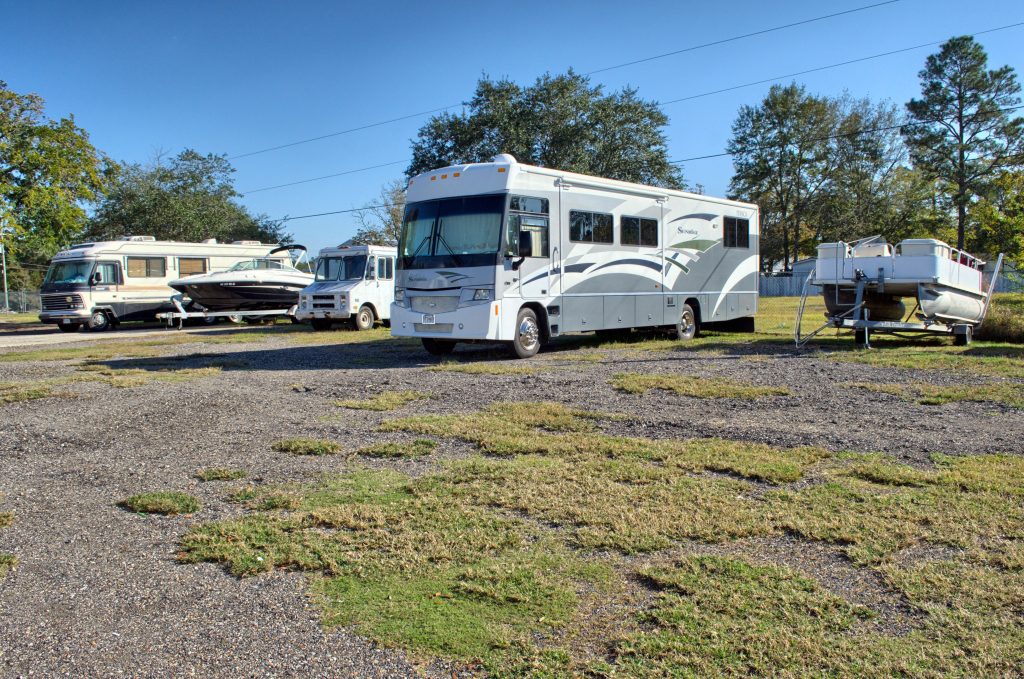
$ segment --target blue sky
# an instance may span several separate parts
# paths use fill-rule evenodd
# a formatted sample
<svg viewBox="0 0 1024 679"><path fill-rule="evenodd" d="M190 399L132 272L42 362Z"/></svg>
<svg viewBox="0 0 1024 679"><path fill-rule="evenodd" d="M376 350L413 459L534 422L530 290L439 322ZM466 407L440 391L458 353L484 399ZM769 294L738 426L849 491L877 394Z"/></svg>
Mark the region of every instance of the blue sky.
<svg viewBox="0 0 1024 679"><path fill-rule="evenodd" d="M173 155L185 147L232 156L466 101L482 74L528 83L544 72L590 71L707 42L867 5L874 0L704 3L590 1L492 3L479 1L350 3L342 2L71 2L3 0L5 39L0 45L0 76L15 91L41 94L52 117L73 113L97 147L119 161L146 162L160 152ZM892 4L721 45L594 74L591 79L611 90L633 85L646 100L665 101L1023 21L1024 7L1018 0L901 0ZM245 191L396 161L387 167L280 189L248 193L241 201L254 211L281 218L358 207L374 200L382 183L401 176L409 158L410 141L428 117L424 116L272 152L235 159L237 189ZM666 106L670 158L678 159L722 152L738 107L759 102L771 84L764 84ZM797 77L813 93L837 95L843 92L902 103L919 93L917 74L933 47ZM288 222L297 242L316 248L346 240L355 230L353 216L345 214ZM1023 26L980 36L994 67L1008 64L1024 72ZM685 178L723 196L733 168L727 157L685 163Z"/></svg>

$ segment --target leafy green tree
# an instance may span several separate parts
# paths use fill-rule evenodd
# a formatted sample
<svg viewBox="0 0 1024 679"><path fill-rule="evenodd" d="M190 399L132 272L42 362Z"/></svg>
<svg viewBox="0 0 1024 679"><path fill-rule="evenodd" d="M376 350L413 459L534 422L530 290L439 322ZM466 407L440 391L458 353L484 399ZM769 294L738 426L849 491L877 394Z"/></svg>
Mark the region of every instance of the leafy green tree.
<svg viewBox="0 0 1024 679"><path fill-rule="evenodd" d="M1001 252L1011 259L1018 260L1024 255L1024 171L1008 171L1000 174L989 186L985 196L971 207L971 221L976 225L969 236L967 244L970 251L992 257Z"/></svg>
<svg viewBox="0 0 1024 679"><path fill-rule="evenodd" d="M117 166L92 146L86 131L76 125L73 116L52 121L44 115L44 99L34 94L18 94L0 80L0 234L4 234L9 261L42 264L62 246L71 243L80 235L87 222L84 204L94 200L103 194Z"/></svg>
<svg viewBox="0 0 1024 679"><path fill-rule="evenodd" d="M394 180L382 186L377 201L354 213L359 226L356 235L349 241L353 244L386 245L396 245L400 235L405 205L405 181Z"/></svg>
<svg viewBox="0 0 1024 679"><path fill-rule="evenodd" d="M487 161L499 153L510 153L523 163L646 184L676 188L682 187L681 170L668 162L665 136L662 130L669 120L655 103L638 99L636 90L627 88L606 96L600 85L592 86L588 78L570 71L566 74L553 76L547 73L530 86L522 87L506 79L495 81L482 77L464 112L458 115L445 113L431 118L420 130L412 148L413 158L406 172L410 176L435 168L456 164Z"/></svg>
<svg viewBox="0 0 1024 679"><path fill-rule="evenodd" d="M234 189L232 177L234 170L224 155L203 155L188 148L167 162L160 159L145 167L137 164L127 165L116 178L107 196L98 206L88 228L88 236L92 239L111 239L131 234L143 234L166 240L195 241L212 238L222 241L249 239L270 243L285 242L290 238L279 221L271 220L264 215L253 215L235 200L241 195Z"/></svg>
<svg viewBox="0 0 1024 679"><path fill-rule="evenodd" d="M787 271L799 256L801 230L812 216L821 193L833 177L840 158L829 138L836 133L842 121L838 102L808 94L803 86L794 83L787 86L774 85L759 106L742 106L733 127L728 149L733 158L734 174L730 184L730 196L760 204L762 218L762 269L769 270L780 260Z"/></svg>
<svg viewBox="0 0 1024 679"><path fill-rule="evenodd" d="M1024 119L1014 116L1010 110L1020 104L1020 88L1014 71L1009 65L993 70L987 70L988 57L982 46L969 36L953 38L942 45L938 53L928 57L924 68L919 74L922 87L922 99L912 99L906 106L913 122L904 129L914 166L928 176L941 181L945 186L957 217L957 248L964 248L967 241L968 215L971 203L985 190L985 186L1004 170L1020 166L1024 161Z"/></svg>

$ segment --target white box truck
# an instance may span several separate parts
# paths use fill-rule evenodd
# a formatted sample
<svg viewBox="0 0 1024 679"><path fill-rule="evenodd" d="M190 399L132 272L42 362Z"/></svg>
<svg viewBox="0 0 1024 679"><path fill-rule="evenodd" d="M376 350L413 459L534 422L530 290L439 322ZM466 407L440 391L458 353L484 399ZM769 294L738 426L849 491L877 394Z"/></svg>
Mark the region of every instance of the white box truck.
<svg viewBox="0 0 1024 679"><path fill-rule="evenodd" d="M336 324L344 324L359 330L369 330L378 321L389 324L391 316L390 310L394 297L394 283L397 249L393 247L366 245L341 245L322 249L318 254L314 282L301 291L296 316L299 321L308 321L314 330L327 330Z"/></svg>

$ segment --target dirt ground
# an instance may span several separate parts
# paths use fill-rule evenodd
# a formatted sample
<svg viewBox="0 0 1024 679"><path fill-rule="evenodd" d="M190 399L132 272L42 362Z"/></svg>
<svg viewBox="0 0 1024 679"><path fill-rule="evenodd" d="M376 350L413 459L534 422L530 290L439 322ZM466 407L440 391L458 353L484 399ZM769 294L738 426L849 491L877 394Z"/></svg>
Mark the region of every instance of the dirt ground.
<svg viewBox="0 0 1024 679"><path fill-rule="evenodd" d="M563 338L530 362L514 361L486 346L460 347L453 358L536 368L537 373L495 375L427 370L438 363L415 343L390 339L381 331L364 340L342 330L317 336L307 330L282 327L223 331L251 334L252 341L203 342L224 333L207 333L190 342L157 348L160 355L186 357L175 369L220 362L220 373L175 381L155 380L119 389L101 381L67 381L50 396L0 406L0 511L14 512L15 521L0 532L0 551L15 554L19 563L0 583L0 675L133 676L199 675L388 676L451 674L449 664L413 662L402 652L379 647L347 629L322 629L319 610L307 599L302 574L279 572L240 580L214 564L181 564L177 558L179 537L193 524L236 515L241 510L225 498L226 483L200 483L193 474L201 467L245 468L255 482L311 481L326 473L387 466L416 475L473 452L469 444L442 439L438 451L423 459L386 461L341 455L310 457L274 453L270 444L285 437L333 439L348 451L401 436L377 432L378 424L395 413L338 409L334 400L370 397L384 390L417 390L433 396L402 407L400 414L473 412L494 401L551 401L624 417L601 424L605 433L660 438L718 437L788 447L813 444L833 451L884 452L913 465L927 465L929 454L1024 453L1024 411L1001 403L960 401L933 407L891 394L841 386L853 382L952 384L993 379L929 370L883 368L833 360L817 351L798 351L783 344L724 343L666 350L640 345L603 347L578 338ZM747 400L687 398L665 390L630 395L611 387L612 374L625 371L727 378L743 384L786 387L791 394ZM139 516L116 506L124 497L150 490L179 490L198 496L204 509L192 517ZM0 382L39 382L77 375L83 358L63 360L0 360ZM152 358L115 357L101 362L114 370L152 369ZM772 548L794 562L786 538Z"/></svg>

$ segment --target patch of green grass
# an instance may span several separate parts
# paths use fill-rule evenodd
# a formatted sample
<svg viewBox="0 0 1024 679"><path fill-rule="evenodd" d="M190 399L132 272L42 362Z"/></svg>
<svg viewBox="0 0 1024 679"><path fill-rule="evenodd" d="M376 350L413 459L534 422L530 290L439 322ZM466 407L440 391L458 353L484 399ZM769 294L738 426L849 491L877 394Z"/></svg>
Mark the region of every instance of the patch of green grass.
<svg viewBox="0 0 1024 679"><path fill-rule="evenodd" d="M743 384L723 378L690 376L675 374L616 373L610 383L617 389L633 394L642 394L655 389L672 391L680 395L695 398L728 398L746 400L754 400L763 396L782 395L789 395L789 390L784 387L760 387Z"/></svg>
<svg viewBox="0 0 1024 679"><path fill-rule="evenodd" d="M5 528L13 524L15 517L14 512L0 512L0 529Z"/></svg>
<svg viewBox="0 0 1024 679"><path fill-rule="evenodd" d="M295 454L298 455L328 455L340 452L342 448L338 443L323 439L296 438L292 439L286 439L275 442L272 446L273 451Z"/></svg>
<svg viewBox="0 0 1024 679"><path fill-rule="evenodd" d="M55 392L52 386L44 382L29 382L25 383L13 382L2 382L0 386L0 405L5 405L15 403L54 397L65 398L73 398L74 394L69 393Z"/></svg>
<svg viewBox="0 0 1024 679"><path fill-rule="evenodd" d="M14 555L6 553L0 553L0 578L4 578L9 572L15 568L18 562L17 558Z"/></svg>
<svg viewBox="0 0 1024 679"><path fill-rule="evenodd" d="M173 491L162 491L158 492L151 492L134 495L120 502L119 506L137 513L170 515L187 514L193 514L201 510L201 505L198 499L185 493Z"/></svg>
<svg viewBox="0 0 1024 679"><path fill-rule="evenodd" d="M495 402L474 415L424 415L386 421L381 424L381 431L406 431L424 435L462 439L476 444L482 452L499 456L534 455L559 457L574 463L578 458L587 458L596 462L620 460L626 462L633 460L654 462L664 469L694 471L713 470L775 483L794 481L800 478L804 469L828 455L822 449L802 448L784 451L769 446L712 439L681 440L610 436L597 431L595 423L602 415L571 409L558 403Z"/></svg>
<svg viewBox="0 0 1024 679"><path fill-rule="evenodd" d="M528 375L537 373L537 368L517 364L499 363L486 361L464 362L449 360L426 368L426 370L434 372L453 372L480 375Z"/></svg>
<svg viewBox="0 0 1024 679"><path fill-rule="evenodd" d="M1024 408L1024 384L1011 382L942 386L923 383L896 384L865 382L856 382L843 385L848 387L861 389L898 396L905 399L914 400L925 405L940 405L953 402L981 402L1000 403L1016 408Z"/></svg>
<svg viewBox="0 0 1024 679"><path fill-rule="evenodd" d="M410 390L402 391L386 391L367 399L360 399L340 400L335 402L335 406L351 409L378 411L390 411L395 410L413 401L428 399L431 394Z"/></svg>
<svg viewBox="0 0 1024 679"><path fill-rule="evenodd" d="M248 472L242 469L237 469L221 467L212 467L198 470L195 475L197 479L204 482L236 480L248 477Z"/></svg>
<svg viewBox="0 0 1024 679"><path fill-rule="evenodd" d="M552 404L496 404L476 414L404 418L395 429L470 440L502 454L448 463L441 471L415 479L388 470L326 477L315 485L251 486L235 493L248 512L240 518L198 525L182 539L182 560L218 562L241 577L280 568L311 573L313 595L328 625L349 625L379 642L423 654L457 658L497 674L688 676L745 675L1013 675L1024 650L1024 633L1019 623L1024 587L1024 458L1013 456L934 457L934 468L914 469L880 455L829 455L815 449L784 450L729 441L663 441L605 436L598 431L599 416ZM729 559L678 555L680 541L716 542L781 535L833 544L850 557L851 567L876 569L894 596L920 612L897 635L868 624L872 614L789 569ZM717 471L784 484L813 469L818 483L776 488L706 473ZM640 594L622 595L638 576L658 592L652 605ZM904 555L919 545L935 545L943 556L915 560ZM602 599L599 616L618 616L619 623L595 625L589 597ZM580 628L598 637L587 640L597 659L577 644ZM653 552L639 560L614 555Z"/></svg>
<svg viewBox="0 0 1024 679"><path fill-rule="evenodd" d="M440 654L468 659L500 656L511 641L526 641L569 620L577 597L572 575L574 559L557 543L546 539L521 521L418 491L409 477L383 470L326 478L321 483L297 490L298 501L287 514L260 513L196 526L183 537L181 560L222 562L234 575L245 576L280 568L300 570L316 574L312 586L314 599L322 606L327 625L349 625L383 643L402 646L419 653Z"/></svg>
<svg viewBox="0 0 1024 679"><path fill-rule="evenodd" d="M975 338L979 340L1002 342L1024 343L1024 293L1001 293L994 296L986 318L975 334Z"/></svg>
<svg viewBox="0 0 1024 679"><path fill-rule="evenodd" d="M916 370L922 369L1016 379L1024 379L1024 347L1006 344L987 344L978 342L966 347L958 347L944 342L940 343L921 340L912 344L890 342L878 344L876 349L866 351L857 349L851 345L832 344L835 349L821 355L830 360L859 363L877 367Z"/></svg>
<svg viewBox="0 0 1024 679"><path fill-rule="evenodd" d="M431 454L437 447L437 443L429 439L417 439L411 442L384 442L371 445L357 450L355 454L377 458L408 458L425 456Z"/></svg>

